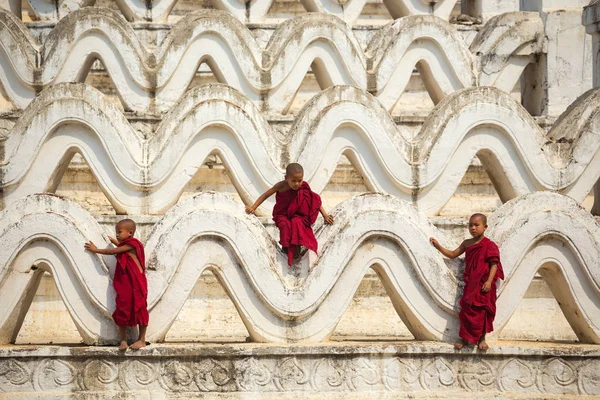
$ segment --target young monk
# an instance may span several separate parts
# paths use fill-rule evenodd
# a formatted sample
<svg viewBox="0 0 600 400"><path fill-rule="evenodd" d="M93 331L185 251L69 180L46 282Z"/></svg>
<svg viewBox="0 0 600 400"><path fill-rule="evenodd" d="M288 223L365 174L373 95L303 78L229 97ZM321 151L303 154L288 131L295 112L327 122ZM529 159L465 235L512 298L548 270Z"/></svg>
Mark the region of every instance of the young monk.
<svg viewBox="0 0 600 400"><path fill-rule="evenodd" d="M284 180L279 182L259 197L252 206L246 206L245 210L249 214L253 214L260 205L268 198L276 193L276 203L273 209L273 219L280 232L280 244L288 256L288 265L292 265L292 260L299 252L301 245L317 253L318 244L311 226L316 220L320 211L327 225L334 223L334 218L324 210L320 196L312 191L307 182L303 182L303 167L297 163L292 163L287 166Z"/></svg>
<svg viewBox="0 0 600 400"><path fill-rule="evenodd" d="M493 331L493 323L496 312L496 279L505 279L499 256L499 250L496 244L484 236L487 228L487 218L484 214L476 213L471 216L469 222L469 231L472 238L464 241L457 249L451 251L441 246L435 238L430 238L431 243L445 256L453 259L466 252L465 261L465 268L463 277L465 285L460 303L461 309L459 314L460 326L459 334L460 340L453 346L459 350L467 343L477 344L479 349L483 351L487 350L489 347L485 340L486 334Z"/></svg>
<svg viewBox="0 0 600 400"><path fill-rule="evenodd" d="M131 345L131 349L139 349L146 346L145 334L149 320L149 314L147 308L147 282L145 274L145 261L144 248L141 242L133 237L137 226L132 219L123 219L117 223L115 228L116 234L116 239L109 237L110 242L118 247L112 248L98 249L91 241L85 244L85 249L94 253L106 255L116 255L117 263L113 280L113 284L116 294L116 309L112 316L119 330L120 342L119 351L127 350L126 330L127 326L139 326L139 339Z"/></svg>

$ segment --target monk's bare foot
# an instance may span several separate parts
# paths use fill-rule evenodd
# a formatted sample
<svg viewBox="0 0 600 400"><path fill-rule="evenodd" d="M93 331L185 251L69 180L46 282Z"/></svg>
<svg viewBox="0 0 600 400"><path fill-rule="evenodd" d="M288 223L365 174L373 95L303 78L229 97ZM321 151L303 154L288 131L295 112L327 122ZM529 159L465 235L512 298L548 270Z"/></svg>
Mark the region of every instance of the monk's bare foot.
<svg viewBox="0 0 600 400"><path fill-rule="evenodd" d="M120 342L120 345L118 349L120 351L125 351L128 347L127 341L124 340Z"/></svg>
<svg viewBox="0 0 600 400"><path fill-rule="evenodd" d="M482 351L486 351L490 348L489 347L485 340L483 340L478 343L478 349Z"/></svg>
<svg viewBox="0 0 600 400"><path fill-rule="evenodd" d="M146 347L146 345L145 341L138 340L130 346L130 348L135 350L140 349L144 347Z"/></svg>
<svg viewBox="0 0 600 400"><path fill-rule="evenodd" d="M460 350L464 347L465 343L462 339L454 343L454 347L456 350Z"/></svg>

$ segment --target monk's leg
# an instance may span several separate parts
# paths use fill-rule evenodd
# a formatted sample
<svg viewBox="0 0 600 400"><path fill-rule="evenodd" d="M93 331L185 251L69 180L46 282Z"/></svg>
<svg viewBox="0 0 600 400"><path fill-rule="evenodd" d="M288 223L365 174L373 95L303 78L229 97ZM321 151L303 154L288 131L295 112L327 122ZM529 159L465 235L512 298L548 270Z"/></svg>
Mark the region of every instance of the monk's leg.
<svg viewBox="0 0 600 400"><path fill-rule="evenodd" d="M120 342L119 349L119 351L123 351L127 349L128 346L126 336L126 326L118 326Z"/></svg>
<svg viewBox="0 0 600 400"><path fill-rule="evenodd" d="M291 226L291 237L290 242L293 249L294 258L299 258L301 251L301 245L305 243L305 238L303 235L306 229L305 223L302 217L298 216L293 216L290 222Z"/></svg>
<svg viewBox="0 0 600 400"><path fill-rule="evenodd" d="M294 255L293 247L291 247L291 221L287 217L283 216L278 216L274 218L275 223L279 230L280 234L280 243L284 252L288 257L288 265L292 265L293 253Z"/></svg>
<svg viewBox="0 0 600 400"><path fill-rule="evenodd" d="M146 346L146 341L145 336L147 328L147 326L140 325L138 326L139 330L139 336L137 341L131 345L131 348L136 350L142 348Z"/></svg>
<svg viewBox="0 0 600 400"><path fill-rule="evenodd" d="M473 305L466 304L462 306L459 314L460 324L459 336L464 342L473 344L474 345L478 344L481 337L485 332L484 329L485 314L486 312L484 307L475 306Z"/></svg>
<svg viewBox="0 0 600 400"><path fill-rule="evenodd" d="M482 351L485 351L489 349L489 345L486 343L485 338L485 333L480 339L480 340L478 344L478 349Z"/></svg>
<svg viewBox="0 0 600 400"><path fill-rule="evenodd" d="M280 233L280 243L283 248L287 248L290 246L291 236L291 221L287 217L283 216L278 216L273 219Z"/></svg>
<svg viewBox="0 0 600 400"><path fill-rule="evenodd" d="M294 216L290 221L291 231L291 236L290 243L293 245L301 245L304 239L302 236L306 228L302 217L298 216Z"/></svg>
<svg viewBox="0 0 600 400"><path fill-rule="evenodd" d="M478 349L482 351L485 351L489 349L489 347L485 340L486 336L486 332L487 318L484 319L483 333L480 338L478 344Z"/></svg>

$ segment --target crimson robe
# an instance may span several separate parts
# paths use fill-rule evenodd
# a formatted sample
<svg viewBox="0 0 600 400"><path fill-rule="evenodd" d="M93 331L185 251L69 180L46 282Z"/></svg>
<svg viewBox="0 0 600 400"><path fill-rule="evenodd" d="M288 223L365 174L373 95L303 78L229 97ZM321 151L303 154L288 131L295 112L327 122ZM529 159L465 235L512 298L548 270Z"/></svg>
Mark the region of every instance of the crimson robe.
<svg viewBox="0 0 600 400"><path fill-rule="evenodd" d="M303 182L298 190L289 189L285 191L276 193L276 203L273 210L273 219L280 232L280 243L284 249L287 248L288 260L288 265L291 265L293 258L298 246L303 246L317 253L318 249L318 244L311 226L316 221L322 202L320 196L312 191L307 182Z"/></svg>
<svg viewBox="0 0 600 400"><path fill-rule="evenodd" d="M461 309L459 314L460 324L459 336L467 342L477 344L483 334L493 332L493 323L496 313L497 288L496 284L497 278L504 279L503 269L500 261L499 250L496 244L485 236L480 242L466 248L464 277L465 286L460 303ZM491 290L486 293L482 292L482 287L489 277L490 263L497 263L497 269L496 274L491 284Z"/></svg>
<svg viewBox="0 0 600 400"><path fill-rule="evenodd" d="M147 326L149 321L149 315L147 307L147 280L145 274L145 259L144 248L141 242L134 238L129 238L120 242L118 246L128 245L134 247L142 272L128 251L116 255L117 263L113 280L113 284L116 294L116 308L112 316L117 326L134 326L138 325Z"/></svg>

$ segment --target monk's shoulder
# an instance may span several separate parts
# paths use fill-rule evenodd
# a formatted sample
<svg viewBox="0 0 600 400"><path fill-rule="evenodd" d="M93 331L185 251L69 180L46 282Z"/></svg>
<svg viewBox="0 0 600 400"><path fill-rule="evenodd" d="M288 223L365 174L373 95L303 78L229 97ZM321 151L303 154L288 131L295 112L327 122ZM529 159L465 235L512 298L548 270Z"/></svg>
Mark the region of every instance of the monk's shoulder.
<svg viewBox="0 0 600 400"><path fill-rule="evenodd" d="M284 180L276 183L273 187L273 188L276 192L280 192L288 190L289 188L286 181Z"/></svg>
<svg viewBox="0 0 600 400"><path fill-rule="evenodd" d="M476 243L476 240L472 238L468 239L466 239L462 242L462 246L466 249Z"/></svg>
<svg viewBox="0 0 600 400"><path fill-rule="evenodd" d="M489 241L490 245L496 246L497 248L497 244L492 240L487 237L485 238Z"/></svg>
<svg viewBox="0 0 600 400"><path fill-rule="evenodd" d="M499 253L499 249L496 243L490 239L486 237L486 246L488 250L489 253Z"/></svg>

